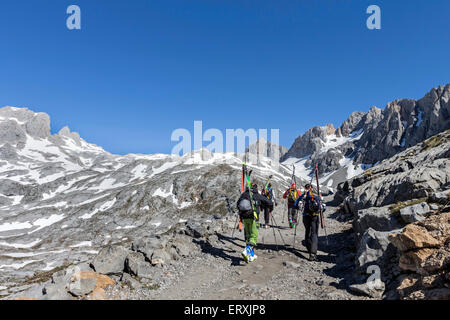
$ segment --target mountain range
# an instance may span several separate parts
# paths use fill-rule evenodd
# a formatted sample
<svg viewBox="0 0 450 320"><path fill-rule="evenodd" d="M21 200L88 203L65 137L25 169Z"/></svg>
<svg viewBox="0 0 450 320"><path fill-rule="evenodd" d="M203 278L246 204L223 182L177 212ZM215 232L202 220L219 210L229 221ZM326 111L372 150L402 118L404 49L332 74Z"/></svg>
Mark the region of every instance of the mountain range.
<svg viewBox="0 0 450 320"><path fill-rule="evenodd" d="M5 107L0 109L0 293L39 272L48 272L72 262L89 260L96 256L103 247L111 245L129 245L131 239L141 238L149 234L164 235L182 226L209 223L231 214L227 203L235 204L241 190L241 166L245 156L232 153L211 153L204 149L194 151L183 156L162 154L145 155L141 154L115 155L94 144L87 142L66 126L53 136L50 129L50 117L44 113L36 113L25 108ZM404 171L390 171L397 175L419 165L425 167L427 151L416 146L450 128L450 84L430 90L421 100L402 99L391 102L383 110L373 106L368 112L354 112L337 130L333 125L317 126L300 135L289 149L262 140L248 147L247 152L267 151L266 156L259 156L256 164L248 164L252 170L252 179L261 187L270 176L278 200L291 181L293 165L299 185L311 180L314 165L319 167L321 188L325 196L334 192L347 210L361 221L358 211L375 206L386 206L399 201L407 201L408 196L389 199L390 192L383 192L383 197L378 197L375 191L393 183L387 180L380 184L370 184L371 179L361 180L367 172L382 172L377 169L384 166L404 168ZM413 147L423 154L409 164L395 158ZM355 225L360 243L369 224L363 228L359 222ZM361 185L370 185L371 192L362 189ZM433 188L442 192L442 184ZM401 193L403 189L399 187L396 192Z"/></svg>

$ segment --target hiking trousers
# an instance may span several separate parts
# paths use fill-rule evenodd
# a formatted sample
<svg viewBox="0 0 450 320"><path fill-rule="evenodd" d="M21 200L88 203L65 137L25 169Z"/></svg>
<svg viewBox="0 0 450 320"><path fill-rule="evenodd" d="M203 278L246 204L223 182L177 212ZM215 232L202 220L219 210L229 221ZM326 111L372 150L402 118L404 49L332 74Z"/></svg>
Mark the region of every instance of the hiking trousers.
<svg viewBox="0 0 450 320"><path fill-rule="evenodd" d="M258 245L257 244L258 238L258 228L259 222L258 222L254 219L243 219L244 229L245 238L246 244L250 244L254 246Z"/></svg>
<svg viewBox="0 0 450 320"><path fill-rule="evenodd" d="M293 221L297 221L297 217L298 213L297 209L296 209L293 207L288 207L288 219L292 219Z"/></svg>
<svg viewBox="0 0 450 320"><path fill-rule="evenodd" d="M318 240L319 224L320 220L319 219L319 215L315 215L315 216L307 214L303 216L303 222L305 229L305 239L306 247L309 253L316 254L318 249Z"/></svg>
<svg viewBox="0 0 450 320"><path fill-rule="evenodd" d="M269 207L264 207L264 214L265 224L268 225L270 224L270 215L273 210L273 206Z"/></svg>

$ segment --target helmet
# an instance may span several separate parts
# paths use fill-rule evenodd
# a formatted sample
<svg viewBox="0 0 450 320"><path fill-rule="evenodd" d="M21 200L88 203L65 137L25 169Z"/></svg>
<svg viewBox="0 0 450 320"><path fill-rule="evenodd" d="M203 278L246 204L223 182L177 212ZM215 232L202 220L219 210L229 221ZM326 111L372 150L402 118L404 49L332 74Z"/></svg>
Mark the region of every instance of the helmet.
<svg viewBox="0 0 450 320"><path fill-rule="evenodd" d="M291 186L291 188L295 188L296 187L295 183L292 183Z"/></svg>

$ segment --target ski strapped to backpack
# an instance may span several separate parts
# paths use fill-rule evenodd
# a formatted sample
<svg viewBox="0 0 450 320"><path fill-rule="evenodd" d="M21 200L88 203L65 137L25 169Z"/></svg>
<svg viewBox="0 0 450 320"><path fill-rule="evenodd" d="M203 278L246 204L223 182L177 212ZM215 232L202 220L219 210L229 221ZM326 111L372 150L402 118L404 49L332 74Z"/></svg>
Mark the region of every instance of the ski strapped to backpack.
<svg viewBox="0 0 450 320"><path fill-rule="evenodd" d="M250 180L251 171L250 170L250 174L247 169L247 166L244 162L243 164L243 168L247 183L247 184L249 191L250 202L255 220L258 220L258 217L255 205L254 204L252 192L252 188Z"/></svg>
<svg viewBox="0 0 450 320"><path fill-rule="evenodd" d="M323 209L321 204L319 201L319 207L320 221L322 229L324 229L327 241L328 244L328 241L326 227L325 221L323 213ZM319 199L320 202L320 197L321 197L319 184L318 171L318 167L317 164L315 168L315 172L317 187L317 191Z"/></svg>

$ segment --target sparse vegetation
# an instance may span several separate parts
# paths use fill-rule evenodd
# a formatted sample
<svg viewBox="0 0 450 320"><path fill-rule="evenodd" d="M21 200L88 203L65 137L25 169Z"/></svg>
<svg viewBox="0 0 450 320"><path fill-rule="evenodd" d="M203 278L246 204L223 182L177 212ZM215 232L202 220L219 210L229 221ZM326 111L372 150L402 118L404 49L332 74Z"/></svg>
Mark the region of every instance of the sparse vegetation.
<svg viewBox="0 0 450 320"><path fill-rule="evenodd" d="M415 199L407 201L402 202L398 202L395 204L389 207L390 213L395 215L399 213L401 209L405 208L412 205L418 204L422 202L425 202L429 199L425 197L423 198Z"/></svg>
<svg viewBox="0 0 450 320"><path fill-rule="evenodd" d="M69 263L66 264L62 265L51 270L45 272L37 273L34 276L26 278L25 282L21 284L24 285L29 285L37 283L42 283L47 281L51 279L53 274L59 271L67 269L70 265Z"/></svg>
<svg viewBox="0 0 450 320"><path fill-rule="evenodd" d="M421 152L434 148L449 140L448 134L450 134L450 129L443 133L436 135L426 140L422 143L422 147Z"/></svg>

